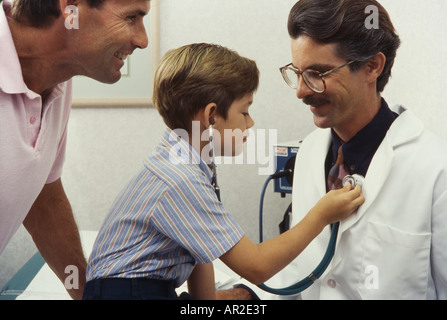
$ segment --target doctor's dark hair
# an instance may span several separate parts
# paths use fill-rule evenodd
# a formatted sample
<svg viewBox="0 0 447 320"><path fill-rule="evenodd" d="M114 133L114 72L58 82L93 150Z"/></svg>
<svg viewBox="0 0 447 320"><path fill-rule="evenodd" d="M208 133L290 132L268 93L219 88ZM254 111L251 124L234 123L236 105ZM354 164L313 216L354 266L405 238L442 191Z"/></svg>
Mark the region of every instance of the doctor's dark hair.
<svg viewBox="0 0 447 320"><path fill-rule="evenodd" d="M14 19L22 23L25 23L33 27L42 28L50 26L54 21L56 19L60 17L61 11L58 0L15 0L12 5L12 12ZM86 0L90 7L99 9L106 0Z"/></svg>
<svg viewBox="0 0 447 320"><path fill-rule="evenodd" d="M325 44L332 43L337 45L337 55L347 61L355 60L349 67L352 72L356 72L370 59L381 51L386 57L386 63L383 71L377 80L377 91L382 92L389 80L397 51L400 45L400 39L395 30L388 13L380 3L375 0L299 0L291 10L288 21L288 28L289 34L294 40L302 35L306 35L317 41ZM371 5L378 9L378 28L366 27L365 22L370 14L366 8Z"/></svg>
<svg viewBox="0 0 447 320"><path fill-rule="evenodd" d="M168 127L173 130L181 128L191 133L192 127L192 120L196 114L210 103L217 103L217 113L225 119L227 119L229 108L234 101L256 91L259 84L259 71L254 61L244 57L233 51L218 45L203 43L197 43L184 46L167 52L163 58L156 72L154 83L153 102Z"/></svg>

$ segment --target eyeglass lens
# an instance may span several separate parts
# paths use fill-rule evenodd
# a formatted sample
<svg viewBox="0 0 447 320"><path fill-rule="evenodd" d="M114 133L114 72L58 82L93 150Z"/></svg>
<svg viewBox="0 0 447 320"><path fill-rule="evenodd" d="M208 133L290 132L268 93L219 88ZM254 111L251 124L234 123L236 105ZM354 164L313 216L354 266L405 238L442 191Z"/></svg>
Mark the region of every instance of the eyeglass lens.
<svg viewBox="0 0 447 320"><path fill-rule="evenodd" d="M325 88L324 87L324 83L322 79L316 71L310 70L305 70L302 74L303 79L308 87L312 90L316 92L323 92ZM299 76L293 69L286 68L283 72L284 77L289 86L290 86L294 89L298 89L298 80Z"/></svg>

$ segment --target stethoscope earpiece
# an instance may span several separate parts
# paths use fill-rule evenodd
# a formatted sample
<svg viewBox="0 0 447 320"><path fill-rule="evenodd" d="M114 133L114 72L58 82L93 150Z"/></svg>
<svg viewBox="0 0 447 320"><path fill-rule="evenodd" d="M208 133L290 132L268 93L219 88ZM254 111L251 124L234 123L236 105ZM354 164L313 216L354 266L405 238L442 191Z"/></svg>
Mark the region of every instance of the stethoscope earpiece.
<svg viewBox="0 0 447 320"><path fill-rule="evenodd" d="M213 135L213 126L215 122L214 123L214 118L209 118L210 125L209 130L209 142L210 148L211 162L212 176L211 183L213 187L217 197L219 201L221 201L220 194L220 190L219 186L217 182L217 172L215 162L214 150Z"/></svg>

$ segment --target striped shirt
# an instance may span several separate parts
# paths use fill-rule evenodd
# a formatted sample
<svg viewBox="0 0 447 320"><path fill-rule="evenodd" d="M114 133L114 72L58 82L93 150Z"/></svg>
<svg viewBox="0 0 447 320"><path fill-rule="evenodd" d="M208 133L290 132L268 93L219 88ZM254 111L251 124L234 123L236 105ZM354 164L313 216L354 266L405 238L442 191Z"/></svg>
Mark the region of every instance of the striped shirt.
<svg viewBox="0 0 447 320"><path fill-rule="evenodd" d="M162 141L145 160L143 168L133 178L117 197L105 221L100 230L87 266L87 281L105 278L135 278L143 277L152 279L173 280L177 287L186 281L197 263L204 264L213 261L232 248L243 237L243 232L232 217L223 207L217 197L211 184L211 171L192 147L168 128L162 136Z"/></svg>

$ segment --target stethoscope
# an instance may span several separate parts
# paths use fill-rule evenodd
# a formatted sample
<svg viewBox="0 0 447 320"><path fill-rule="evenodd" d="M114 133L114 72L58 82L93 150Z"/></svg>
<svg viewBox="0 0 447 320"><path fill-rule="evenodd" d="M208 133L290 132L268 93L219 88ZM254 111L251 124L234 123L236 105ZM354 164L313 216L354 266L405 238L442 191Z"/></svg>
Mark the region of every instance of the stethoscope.
<svg viewBox="0 0 447 320"><path fill-rule="evenodd" d="M214 190L219 201L221 201L220 192L220 188L217 181L217 173L215 161L214 151L213 134L213 130L214 120L215 119L211 118L209 120L210 124L209 129L209 138L210 152L211 162L210 167L211 165L212 174L211 183Z"/></svg>
<svg viewBox="0 0 447 320"><path fill-rule="evenodd" d="M279 295L292 295L300 293L309 287L320 278L327 268L333 257L340 223L337 222L332 225L331 234L328 246L324 255L321 261L318 265L307 277L296 283L290 286L282 288L272 288L264 284L258 285L258 287L265 291ZM214 119L210 118L209 135L209 139L212 175L211 182L213 188L219 201L221 201L220 190L217 180L217 172L215 162L213 138L213 131ZM289 171L283 171L270 175L265 183L261 194L260 213L260 242L262 242L262 220L263 202L265 191L269 182L273 179L281 178L292 173L290 169ZM348 181L353 189L356 185L363 186L364 177L355 173L354 175L347 175L343 180L343 186L345 186Z"/></svg>
<svg viewBox="0 0 447 320"><path fill-rule="evenodd" d="M279 295L292 295L300 293L309 287L318 280L327 268L333 257L340 223L337 222L332 225L331 234L328 246L324 255L321 261L318 265L307 277L296 283L290 286L282 288L272 288L264 284L258 285L258 287L265 291ZM287 172L282 171L269 176L262 191L260 209L260 242L262 242L262 211L264 194L268 184L271 180L279 178L291 173L291 171ZM362 189L363 185L364 177L360 175L355 174L353 175L347 175L343 180L343 185L344 187L349 181L352 189L358 184Z"/></svg>

